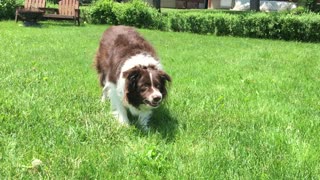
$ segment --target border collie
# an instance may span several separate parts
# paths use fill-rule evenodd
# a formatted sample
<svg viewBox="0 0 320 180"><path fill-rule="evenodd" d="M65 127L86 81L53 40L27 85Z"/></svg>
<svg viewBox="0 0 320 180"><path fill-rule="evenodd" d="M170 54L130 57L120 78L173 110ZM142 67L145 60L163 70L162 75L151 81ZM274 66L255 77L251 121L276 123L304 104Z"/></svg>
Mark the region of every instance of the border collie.
<svg viewBox="0 0 320 180"><path fill-rule="evenodd" d="M110 98L112 114L118 119L121 124L129 124L129 120L127 114L129 112L134 116L138 116L138 122L146 131L148 128L148 122L152 113L152 110L158 107L166 96L167 95L166 82L171 82L170 76L164 72L154 49L134 28L125 26L113 26L104 31L95 59L95 66L99 76L100 84L103 88L102 102L107 98Z"/></svg>

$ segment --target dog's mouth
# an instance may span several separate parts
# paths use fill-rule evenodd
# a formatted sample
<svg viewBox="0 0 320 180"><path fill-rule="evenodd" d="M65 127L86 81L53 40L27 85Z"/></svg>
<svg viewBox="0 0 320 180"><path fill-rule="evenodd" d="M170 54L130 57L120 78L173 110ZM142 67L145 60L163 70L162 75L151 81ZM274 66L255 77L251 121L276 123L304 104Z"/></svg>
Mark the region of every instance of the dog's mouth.
<svg viewBox="0 0 320 180"><path fill-rule="evenodd" d="M154 108L158 107L160 105L161 101L159 102L150 102L150 101L145 99L143 102L148 105Z"/></svg>

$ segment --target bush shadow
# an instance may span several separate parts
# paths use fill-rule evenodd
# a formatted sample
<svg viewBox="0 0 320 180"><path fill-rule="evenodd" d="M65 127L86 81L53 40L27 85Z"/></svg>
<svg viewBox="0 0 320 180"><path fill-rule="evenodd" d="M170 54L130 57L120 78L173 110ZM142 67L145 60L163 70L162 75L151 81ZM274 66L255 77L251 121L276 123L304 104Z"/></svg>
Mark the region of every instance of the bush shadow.
<svg viewBox="0 0 320 180"><path fill-rule="evenodd" d="M74 22L66 20L55 20L57 21L51 20L44 20L46 21L41 21L40 23L43 28L48 28L53 26L62 27L75 27L79 28L80 27L84 27L85 25L85 24L81 22L80 26L79 26L75 24L74 23Z"/></svg>
<svg viewBox="0 0 320 180"><path fill-rule="evenodd" d="M83 27L86 25L82 24L79 26L75 25L73 22L63 21L23 21L20 26L31 28L48 28L52 26L67 27Z"/></svg>
<svg viewBox="0 0 320 180"><path fill-rule="evenodd" d="M35 21L23 21L21 25L20 26L31 28L42 28L42 24L39 23Z"/></svg>

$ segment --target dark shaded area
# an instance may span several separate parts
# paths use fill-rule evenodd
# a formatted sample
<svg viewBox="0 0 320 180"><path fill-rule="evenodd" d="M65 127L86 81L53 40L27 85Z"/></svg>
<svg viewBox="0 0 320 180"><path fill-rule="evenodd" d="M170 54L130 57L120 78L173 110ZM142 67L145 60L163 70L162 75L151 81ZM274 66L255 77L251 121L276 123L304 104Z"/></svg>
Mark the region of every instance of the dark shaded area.
<svg viewBox="0 0 320 180"><path fill-rule="evenodd" d="M40 28L43 26L35 21L24 21L23 24L23 26L28 27L35 27Z"/></svg>
<svg viewBox="0 0 320 180"><path fill-rule="evenodd" d="M172 116L171 115L169 110L162 106L160 107L154 111L153 115L149 123L151 130L154 130L158 132L162 135L162 138L166 140L168 142L174 142L178 127L178 122L176 118Z"/></svg>
<svg viewBox="0 0 320 180"><path fill-rule="evenodd" d="M257 11L261 10L260 9L260 0L250 0L250 10Z"/></svg>
<svg viewBox="0 0 320 180"><path fill-rule="evenodd" d="M147 135L151 133L159 132L164 140L167 142L173 142L175 139L178 127L178 122L176 118L172 117L169 110L162 106L160 106L160 107L154 110L149 122L150 131L144 131L142 127L139 126L138 121L138 117L134 116L133 116L129 113L128 112L128 117L130 121L130 123L140 130L140 131L143 135Z"/></svg>

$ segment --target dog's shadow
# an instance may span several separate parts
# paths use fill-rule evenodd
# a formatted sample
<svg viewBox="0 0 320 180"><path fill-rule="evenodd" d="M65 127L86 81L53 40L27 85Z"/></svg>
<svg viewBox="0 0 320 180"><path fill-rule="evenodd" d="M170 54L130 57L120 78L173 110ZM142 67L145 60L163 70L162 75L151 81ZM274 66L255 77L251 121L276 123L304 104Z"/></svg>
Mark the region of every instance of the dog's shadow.
<svg viewBox="0 0 320 180"><path fill-rule="evenodd" d="M162 106L159 107L159 108L155 110L151 120L149 124L151 129L156 131L160 133L163 139L165 139L170 142L174 140L175 138L176 132L177 134L178 123L177 119L172 116L171 117L170 111L166 108Z"/></svg>
<svg viewBox="0 0 320 180"><path fill-rule="evenodd" d="M155 109L149 123L150 130L149 133L156 132L160 133L162 138L168 142L170 142L174 141L177 131L178 126L178 122L177 119L172 116L171 117L170 111L165 107L161 106L157 109ZM135 123L134 123L137 128L141 130L141 132L145 132Z"/></svg>

